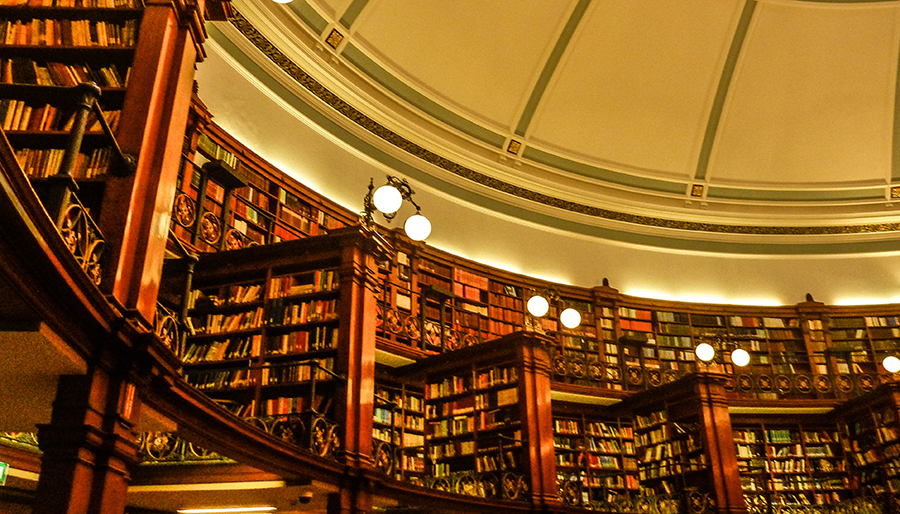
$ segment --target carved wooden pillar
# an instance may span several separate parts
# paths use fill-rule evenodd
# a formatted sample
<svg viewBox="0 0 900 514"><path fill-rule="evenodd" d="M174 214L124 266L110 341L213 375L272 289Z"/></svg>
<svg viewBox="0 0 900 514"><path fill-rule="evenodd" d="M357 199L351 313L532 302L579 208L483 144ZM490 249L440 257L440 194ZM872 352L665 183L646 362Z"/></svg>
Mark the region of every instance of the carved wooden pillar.
<svg viewBox="0 0 900 514"><path fill-rule="evenodd" d="M180 156L192 91L194 72L199 46L205 36L202 25L203 0L193 3L148 0L146 4L117 137L123 151L138 156L137 169L134 175L122 178L113 178L108 181L100 218L100 227L111 246L114 276L105 277L114 298L127 309L135 309L148 321L153 319L164 255L170 214L180 161Z"/></svg>
<svg viewBox="0 0 900 514"><path fill-rule="evenodd" d="M124 512L131 467L137 464L139 456L132 420L138 417L139 405L133 385L95 368L85 375L60 376L50 424L39 426L38 439L43 455L33 514L74 514L78 513L119 514Z"/></svg>
<svg viewBox="0 0 900 514"><path fill-rule="evenodd" d="M344 244L341 268L339 272L341 281L341 294L340 317L347 320L347 330L339 342L339 354L346 357L336 366L336 371L346 377L346 383L340 389L337 396L342 402L335 412L341 431L343 461L354 468L373 469L372 448L372 430L374 403L376 300L374 293L378 272L375 256L386 251L386 243L374 233L372 239L363 234L358 234Z"/></svg>
<svg viewBox="0 0 900 514"><path fill-rule="evenodd" d="M706 441L712 479L712 488L716 498L717 512L729 514L746 514L747 510L745 505L734 444L734 439L728 407L726 392L724 388L725 377L721 375L701 373L694 378L694 388L699 404L700 425Z"/></svg>
<svg viewBox="0 0 900 514"><path fill-rule="evenodd" d="M517 347L521 365L519 382L520 406L522 413L523 434L527 443L526 453L528 461L524 467L530 475L532 501L535 508L542 510L560 506L556 474L551 403L549 341L532 334L527 334Z"/></svg>

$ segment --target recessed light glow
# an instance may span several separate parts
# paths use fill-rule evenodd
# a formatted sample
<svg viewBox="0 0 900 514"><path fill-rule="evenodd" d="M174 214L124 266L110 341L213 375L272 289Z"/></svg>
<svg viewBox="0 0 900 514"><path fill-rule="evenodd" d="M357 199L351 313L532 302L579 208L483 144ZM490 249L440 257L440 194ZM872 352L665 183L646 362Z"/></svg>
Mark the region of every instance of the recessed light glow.
<svg viewBox="0 0 900 514"><path fill-rule="evenodd" d="M541 317L547 314L549 310L549 303L547 299L539 295L535 295L530 298L527 303L527 309L530 314L537 317Z"/></svg>
<svg viewBox="0 0 900 514"><path fill-rule="evenodd" d="M738 348L733 351L731 355L731 359L733 364L740 367L744 367L748 364L750 360L750 356L748 352L744 349Z"/></svg>
<svg viewBox="0 0 900 514"><path fill-rule="evenodd" d="M177 509L178 514L215 514L244 513L267 512L271 512L276 510L276 507L272 506L252 506L250 507L238 507L216 508Z"/></svg>

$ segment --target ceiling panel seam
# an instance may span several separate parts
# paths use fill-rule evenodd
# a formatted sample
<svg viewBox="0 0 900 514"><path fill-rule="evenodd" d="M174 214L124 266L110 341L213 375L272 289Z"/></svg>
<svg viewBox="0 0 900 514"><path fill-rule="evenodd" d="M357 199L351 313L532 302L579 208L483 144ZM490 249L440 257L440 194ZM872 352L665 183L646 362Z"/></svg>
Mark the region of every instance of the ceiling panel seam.
<svg viewBox="0 0 900 514"><path fill-rule="evenodd" d="M722 71L702 144L695 176L695 180L701 181L706 180L710 156L720 121L724 105L731 83L738 58L742 49L756 5L756 0L746 0Z"/></svg>

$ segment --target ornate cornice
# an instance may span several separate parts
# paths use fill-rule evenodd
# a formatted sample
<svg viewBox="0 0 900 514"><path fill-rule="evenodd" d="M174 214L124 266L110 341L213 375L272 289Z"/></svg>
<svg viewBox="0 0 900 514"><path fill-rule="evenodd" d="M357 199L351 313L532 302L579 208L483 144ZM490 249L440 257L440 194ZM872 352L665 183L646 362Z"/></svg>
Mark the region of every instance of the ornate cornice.
<svg viewBox="0 0 900 514"><path fill-rule="evenodd" d="M492 177L447 159L397 134L358 110L340 98L307 73L275 46L235 9L231 24L251 43L273 63L325 104L356 125L396 148L427 163L482 186L522 199L571 212L600 219L648 227L710 233L752 235L837 235L886 233L900 230L900 222L820 226L781 226L741 225L688 221L633 214L591 206L566 200L529 189Z"/></svg>

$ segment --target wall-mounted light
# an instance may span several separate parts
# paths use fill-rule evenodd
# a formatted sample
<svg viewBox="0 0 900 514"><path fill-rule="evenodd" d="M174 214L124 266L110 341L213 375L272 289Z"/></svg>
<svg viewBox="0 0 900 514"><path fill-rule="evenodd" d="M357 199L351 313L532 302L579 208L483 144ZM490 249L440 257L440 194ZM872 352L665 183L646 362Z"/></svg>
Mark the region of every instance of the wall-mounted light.
<svg viewBox="0 0 900 514"><path fill-rule="evenodd" d="M406 180L391 176L387 176L387 183L376 189L374 187L374 180L370 180L367 194L364 199L364 211L360 214L361 222L368 229L374 229L375 225L373 215L377 209L388 222L392 221L401 207L404 200L408 201L416 209L416 213L408 218L404 225L405 232L413 241L422 241L430 235L431 229L431 223L425 216L420 213L420 208L413 199L414 192Z"/></svg>
<svg viewBox="0 0 900 514"><path fill-rule="evenodd" d="M560 322L567 328L573 329L579 326L581 322L581 315L576 309L569 307L562 311L560 315Z"/></svg>
<svg viewBox="0 0 900 514"><path fill-rule="evenodd" d="M731 352L731 360L733 364L739 367L743 367L749 364L750 358L749 354L745 349L737 348Z"/></svg>
<svg viewBox="0 0 900 514"><path fill-rule="evenodd" d="M538 317L542 317L548 313L549 309L549 301L545 297L538 295L534 295L527 301L527 311L533 316Z"/></svg>
<svg viewBox="0 0 900 514"><path fill-rule="evenodd" d="M706 363L711 362L714 358L716 353L714 348L711 344L703 342L697 345L695 349L695 354L698 359Z"/></svg>
<svg viewBox="0 0 900 514"><path fill-rule="evenodd" d="M888 355L883 359L882 364L886 371L891 373L895 373L900 372L900 358L893 355Z"/></svg>

